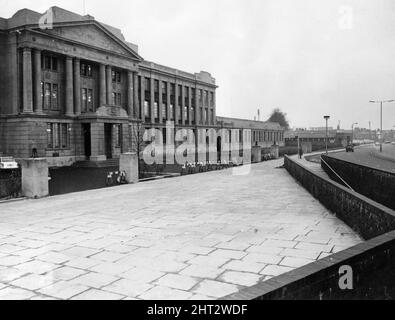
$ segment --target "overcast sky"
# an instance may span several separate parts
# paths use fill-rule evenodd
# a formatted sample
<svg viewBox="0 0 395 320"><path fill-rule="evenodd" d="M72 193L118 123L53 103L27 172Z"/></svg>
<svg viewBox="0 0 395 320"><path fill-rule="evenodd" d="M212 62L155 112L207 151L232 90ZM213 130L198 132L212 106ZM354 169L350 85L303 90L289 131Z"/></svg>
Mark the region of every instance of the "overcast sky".
<svg viewBox="0 0 395 320"><path fill-rule="evenodd" d="M369 104L369 100L395 98L395 1L391 0L203 0L196 1L188 0L106 0L86 0L86 12L98 20L121 29L128 41L138 44L142 58L190 72L209 71L217 80L217 110L218 115L252 119L260 107L264 119L268 118L273 108L278 107L287 113L292 127L325 126L323 115L331 115L330 125L336 127L340 120L342 128L350 129L353 122L358 122L361 127L368 127L371 120L374 128L379 127L379 106ZM56 1L38 0L32 1L0 0L0 16L8 18L21 8L29 8L43 13L51 6L56 5L78 13L83 14L83 0ZM386 105L384 111L384 128L391 129L395 124L395 103Z"/></svg>

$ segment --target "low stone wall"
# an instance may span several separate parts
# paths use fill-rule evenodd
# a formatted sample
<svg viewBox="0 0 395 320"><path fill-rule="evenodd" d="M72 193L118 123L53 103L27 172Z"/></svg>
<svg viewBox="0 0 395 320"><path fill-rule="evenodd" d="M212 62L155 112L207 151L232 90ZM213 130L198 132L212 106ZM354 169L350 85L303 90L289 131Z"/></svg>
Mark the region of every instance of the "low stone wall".
<svg viewBox="0 0 395 320"><path fill-rule="evenodd" d="M388 232L395 230L395 211L380 204L329 179L316 175L315 173L299 164L288 157L285 157L285 167L292 176L329 210L342 220L357 232L365 239L370 239Z"/></svg>
<svg viewBox="0 0 395 320"><path fill-rule="evenodd" d="M349 162L329 156L323 155L323 158L327 164L351 186L355 191L372 199L390 208L395 210L395 174L390 172L376 169L362 165ZM325 163L322 163L322 167L331 178L342 184L344 183L329 169Z"/></svg>
<svg viewBox="0 0 395 320"><path fill-rule="evenodd" d="M375 281L372 277L384 277L388 269L390 270L395 267L395 232L391 232L374 239L316 262L261 283L253 287L244 290L238 293L225 297L224 300L312 300L366 298L386 296L388 287L366 288L363 284L367 282L370 283ZM353 290L342 290L339 285L340 276L339 271L343 266L348 266L352 268L353 274ZM387 286L391 287L390 282Z"/></svg>
<svg viewBox="0 0 395 320"><path fill-rule="evenodd" d="M261 300L284 299L336 299L359 298L364 297L369 290L363 285L367 283L374 283L377 279L385 276L387 271L395 268L395 231L395 212L327 178L319 176L307 168L285 156L284 166L289 173L318 200L368 241L364 243L269 280L230 296L223 298L227 300ZM339 285L340 276L340 268L345 266L351 267L353 272L354 290L342 290ZM377 294L383 296L387 295L386 288L379 287Z"/></svg>
<svg viewBox="0 0 395 320"><path fill-rule="evenodd" d="M0 170L0 198L17 197L20 195L21 187L21 175L20 170L15 170L12 172L9 171L5 172L1 172Z"/></svg>

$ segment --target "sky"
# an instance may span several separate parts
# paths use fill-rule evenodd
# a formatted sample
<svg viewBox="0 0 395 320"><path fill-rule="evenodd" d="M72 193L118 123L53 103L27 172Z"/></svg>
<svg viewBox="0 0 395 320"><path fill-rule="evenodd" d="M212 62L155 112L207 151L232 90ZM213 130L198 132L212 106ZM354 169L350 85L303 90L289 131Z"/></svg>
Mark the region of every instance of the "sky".
<svg viewBox="0 0 395 320"><path fill-rule="evenodd" d="M260 108L262 119L267 119L274 108L279 108L287 114L291 127L305 128L325 126L324 114L332 116L328 125L336 127L340 121L342 129L350 129L354 122L367 129L371 120L373 129L380 126L379 105L370 104L370 100L395 99L395 1L391 0L168 0L134 0L120 1L85 0L85 13L92 15L98 20L121 29L127 41L139 44L139 53L144 59L193 73L202 70L210 72L217 79L217 115L253 119ZM55 5L80 14L84 13L84 0L56 1L38 0L32 1L0 0L0 17L10 18L18 9L26 8L42 12ZM395 127L395 103L384 106L384 130Z"/></svg>

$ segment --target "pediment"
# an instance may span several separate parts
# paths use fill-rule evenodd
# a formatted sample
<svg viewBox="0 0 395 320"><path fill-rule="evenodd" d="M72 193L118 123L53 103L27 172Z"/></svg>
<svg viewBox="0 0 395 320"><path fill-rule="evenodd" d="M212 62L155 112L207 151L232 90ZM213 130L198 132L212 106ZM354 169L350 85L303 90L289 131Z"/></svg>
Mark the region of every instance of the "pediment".
<svg viewBox="0 0 395 320"><path fill-rule="evenodd" d="M81 43L81 44L95 47L116 53L129 56L134 59L141 59L138 54L123 41L112 34L103 26L93 23L91 24L62 25L58 26L54 25L53 29L48 29L43 32L66 39Z"/></svg>

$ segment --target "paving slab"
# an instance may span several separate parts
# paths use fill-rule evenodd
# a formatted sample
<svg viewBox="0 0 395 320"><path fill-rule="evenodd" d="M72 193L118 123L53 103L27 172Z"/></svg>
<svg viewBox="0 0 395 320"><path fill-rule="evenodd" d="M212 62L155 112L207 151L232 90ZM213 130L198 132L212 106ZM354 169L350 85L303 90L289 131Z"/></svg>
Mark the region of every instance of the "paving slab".
<svg viewBox="0 0 395 320"><path fill-rule="evenodd" d="M321 205L282 168L283 159L254 165L249 168L239 168L105 189L88 191L36 200L30 200L0 204L0 299L91 299L95 300L140 299L217 299L360 243L362 239Z"/></svg>

